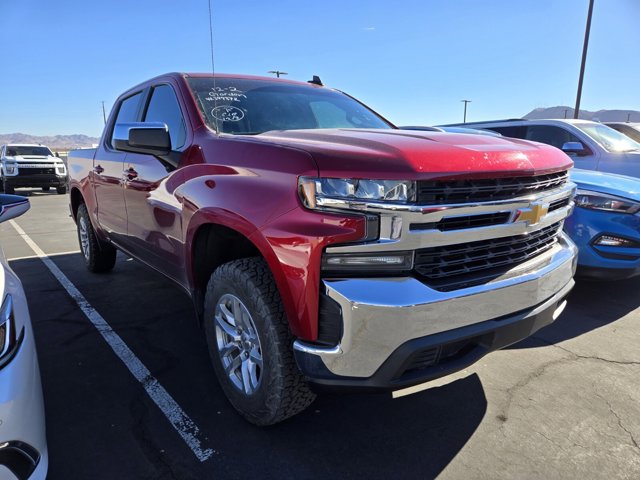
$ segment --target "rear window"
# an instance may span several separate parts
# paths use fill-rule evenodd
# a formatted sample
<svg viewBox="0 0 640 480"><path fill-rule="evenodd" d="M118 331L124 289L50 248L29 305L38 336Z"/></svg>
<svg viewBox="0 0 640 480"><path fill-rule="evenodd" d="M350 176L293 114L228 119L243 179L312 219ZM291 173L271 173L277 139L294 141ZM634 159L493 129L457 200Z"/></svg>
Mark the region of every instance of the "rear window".
<svg viewBox="0 0 640 480"><path fill-rule="evenodd" d="M256 80L225 78L217 78L214 85L213 78L188 78L188 82L206 122L212 129L225 133L246 135L257 134L275 130L315 129L324 128L361 128L388 129L394 128L382 118L359 102L346 95L331 89L262 80Z"/></svg>

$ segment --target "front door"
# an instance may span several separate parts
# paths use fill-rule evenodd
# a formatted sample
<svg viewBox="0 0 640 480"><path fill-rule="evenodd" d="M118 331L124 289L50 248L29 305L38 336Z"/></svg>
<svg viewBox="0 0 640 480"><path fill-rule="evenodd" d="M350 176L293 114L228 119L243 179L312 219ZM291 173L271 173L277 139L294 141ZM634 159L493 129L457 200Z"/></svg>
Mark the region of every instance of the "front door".
<svg viewBox="0 0 640 480"><path fill-rule="evenodd" d="M174 190L182 183L179 179L181 174L179 170L172 169L168 164L151 155L129 153L124 168L124 193L128 219L127 226L127 246L136 257L179 282L183 283L185 275L182 244L182 205L174 195ZM173 152L184 151L186 140L186 131L183 117L173 88L168 83L153 87L143 121L165 123L169 130Z"/></svg>
<svg viewBox="0 0 640 480"><path fill-rule="evenodd" d="M94 160L92 176L98 208L97 215L98 222L103 230L107 232L111 239L116 243L121 243L127 231L127 216L123 188L123 173L125 161L127 154L113 149L111 137L105 139L97 150ZM142 91L122 100L119 105L115 123L124 123L137 121L142 99Z"/></svg>

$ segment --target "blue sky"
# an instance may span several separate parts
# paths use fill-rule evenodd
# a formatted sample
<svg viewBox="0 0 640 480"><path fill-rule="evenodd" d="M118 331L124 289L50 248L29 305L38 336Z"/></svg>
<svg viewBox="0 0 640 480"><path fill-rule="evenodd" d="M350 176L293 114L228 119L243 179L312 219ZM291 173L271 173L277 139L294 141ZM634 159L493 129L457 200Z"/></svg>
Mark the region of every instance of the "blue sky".
<svg viewBox="0 0 640 480"><path fill-rule="evenodd" d="M587 11L589 0L527 0L311 1L252 1L235 2L213 0L216 71L263 75L272 68L287 71L291 79L306 80L318 73L326 85L344 90L365 102L397 124L434 124L462 121L463 99L470 99L468 121L522 116L537 107L574 104ZM54 0L0 0L0 56L3 66L0 76L0 133L18 132L41 135L84 133L98 137L103 127L101 100L109 110L119 93L141 81L166 71L210 71L208 0L110 0L106 1ZM582 109L640 109L640 60L640 0L596 0L582 101Z"/></svg>

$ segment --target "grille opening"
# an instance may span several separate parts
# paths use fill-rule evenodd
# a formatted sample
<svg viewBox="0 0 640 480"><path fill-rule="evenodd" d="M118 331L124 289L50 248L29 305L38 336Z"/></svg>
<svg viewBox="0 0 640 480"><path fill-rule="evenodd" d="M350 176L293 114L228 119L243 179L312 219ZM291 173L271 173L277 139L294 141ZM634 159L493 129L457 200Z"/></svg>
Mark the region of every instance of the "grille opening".
<svg viewBox="0 0 640 480"><path fill-rule="evenodd" d="M55 174L55 168L22 168L18 167L18 176L22 176L43 175L51 175Z"/></svg>
<svg viewBox="0 0 640 480"><path fill-rule="evenodd" d="M407 366L396 378L399 378L433 366L445 364L463 357L469 353L478 346L482 337L479 336L435 347L430 347L419 351L413 354Z"/></svg>
<svg viewBox="0 0 640 480"><path fill-rule="evenodd" d="M417 197L418 203L432 205L461 203L480 202L509 199L550 190L560 187L568 181L568 171L563 171L550 174L534 176L486 179L439 181L419 181L417 187Z"/></svg>
<svg viewBox="0 0 640 480"><path fill-rule="evenodd" d="M432 288L442 291L449 291L485 283L505 273L510 269L550 249L557 241L561 228L560 222L529 234L480 241L459 245L436 247L418 250L415 255L414 272L423 282Z"/></svg>
<svg viewBox="0 0 640 480"><path fill-rule="evenodd" d="M547 211L550 212L557 210L566 206L570 204L571 198L569 197L551 202Z"/></svg>
<svg viewBox="0 0 640 480"><path fill-rule="evenodd" d="M410 231L436 229L442 231L450 231L463 229L474 228L498 225L506 223L511 215L510 212L498 212L494 213L444 218L438 222L422 223L414 223L410 225Z"/></svg>

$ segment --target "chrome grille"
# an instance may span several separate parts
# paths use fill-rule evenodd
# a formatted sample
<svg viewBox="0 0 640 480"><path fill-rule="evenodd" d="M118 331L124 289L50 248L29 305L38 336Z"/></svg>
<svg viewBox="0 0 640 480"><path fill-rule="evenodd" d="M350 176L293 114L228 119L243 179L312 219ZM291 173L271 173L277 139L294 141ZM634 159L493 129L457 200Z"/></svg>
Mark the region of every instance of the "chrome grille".
<svg viewBox="0 0 640 480"><path fill-rule="evenodd" d="M559 222L529 234L479 241L463 244L445 246L422 249L415 252L414 269L418 276L422 278L424 282L435 289L447 291L483 283L502 274L514 266L524 262L538 255L552 247L556 243L563 223Z"/></svg>
<svg viewBox="0 0 640 480"><path fill-rule="evenodd" d="M549 174L536 176L462 180L440 181L419 181L417 187L417 202L422 205L435 205L493 201L510 199L551 190L560 187L568 181L568 171L562 171Z"/></svg>
<svg viewBox="0 0 640 480"><path fill-rule="evenodd" d="M18 167L18 176L44 175L55 175L55 168L30 168Z"/></svg>

